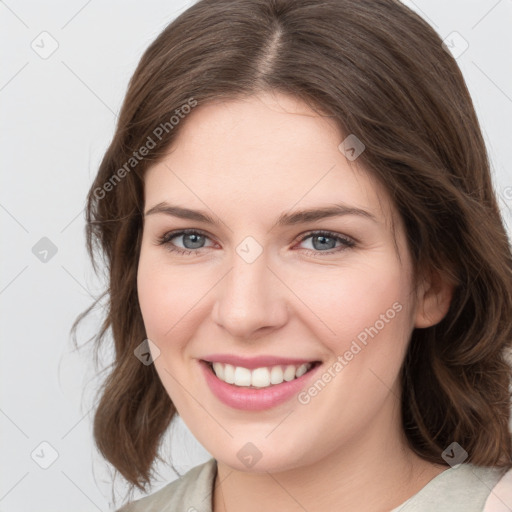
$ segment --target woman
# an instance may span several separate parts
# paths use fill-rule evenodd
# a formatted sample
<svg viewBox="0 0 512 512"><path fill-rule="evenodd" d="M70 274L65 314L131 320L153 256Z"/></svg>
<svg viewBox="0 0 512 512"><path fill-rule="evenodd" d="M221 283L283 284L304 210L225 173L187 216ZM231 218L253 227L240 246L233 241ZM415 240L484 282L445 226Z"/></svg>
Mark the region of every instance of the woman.
<svg viewBox="0 0 512 512"><path fill-rule="evenodd" d="M512 265L510 247L493 191L487 154L472 102L459 69L435 32L418 16L394 0L200 0L171 23L146 51L131 80L114 137L88 195L88 251L103 250L109 273L109 308L97 342L111 329L117 355L95 415L95 438L100 451L131 485L146 489L162 437L176 412L213 458L151 496L125 506L124 511L154 510L225 511L238 510L481 511L497 483L512 466L509 415Z"/></svg>

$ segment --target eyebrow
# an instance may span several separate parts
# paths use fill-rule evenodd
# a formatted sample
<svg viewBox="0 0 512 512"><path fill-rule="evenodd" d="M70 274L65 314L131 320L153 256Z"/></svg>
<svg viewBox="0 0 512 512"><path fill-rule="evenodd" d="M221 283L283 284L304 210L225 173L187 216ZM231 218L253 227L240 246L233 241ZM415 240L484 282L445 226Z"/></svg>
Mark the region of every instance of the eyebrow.
<svg viewBox="0 0 512 512"><path fill-rule="evenodd" d="M297 211L290 213L285 213L281 214L276 223L279 226L289 226L323 219L337 216L354 215L364 217L374 221L378 222L377 218L369 212L362 209L341 204L336 204L327 206ZM166 202L161 202L146 211L144 215L146 216L158 213L214 225L219 224L212 217L205 212L172 205Z"/></svg>

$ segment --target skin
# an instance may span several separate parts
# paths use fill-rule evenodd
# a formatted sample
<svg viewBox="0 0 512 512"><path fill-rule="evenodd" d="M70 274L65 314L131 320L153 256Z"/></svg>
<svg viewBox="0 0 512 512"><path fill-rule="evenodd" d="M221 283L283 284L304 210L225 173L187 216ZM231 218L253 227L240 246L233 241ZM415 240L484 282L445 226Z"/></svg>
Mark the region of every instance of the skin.
<svg viewBox="0 0 512 512"><path fill-rule="evenodd" d="M204 211L218 221L218 226L156 212L145 216L138 274L138 293L147 335L161 352L154 362L162 383L194 436L219 463L213 500L213 511L309 511L332 510L387 511L401 504L447 467L420 460L408 447L401 426L399 372L413 328L437 324L448 310L452 289L437 276L423 279L415 290L411 263L403 226L384 188L355 161L350 162L337 147L344 138L331 119L320 116L299 100L279 93L263 93L245 99L217 102L196 107L182 123L177 140L164 160L149 169L145 178L145 212L162 201ZM374 324L396 302L402 308L307 405L294 399L266 411L240 411L224 405L210 392L197 361L210 353L233 353L244 356L268 354L324 361L319 376L347 351L358 334ZM282 213L337 203L363 209L373 216L344 215L283 227L275 225ZM158 245L158 238L176 229L197 228L207 236L193 255L170 252L169 247L193 247L190 237L178 236L166 245ZM356 241L352 248L337 241L324 249L318 237L300 238L310 230L327 230ZM237 255L236 247L250 235L263 251L252 264ZM236 455L250 441L263 455L255 465L248 469Z"/></svg>

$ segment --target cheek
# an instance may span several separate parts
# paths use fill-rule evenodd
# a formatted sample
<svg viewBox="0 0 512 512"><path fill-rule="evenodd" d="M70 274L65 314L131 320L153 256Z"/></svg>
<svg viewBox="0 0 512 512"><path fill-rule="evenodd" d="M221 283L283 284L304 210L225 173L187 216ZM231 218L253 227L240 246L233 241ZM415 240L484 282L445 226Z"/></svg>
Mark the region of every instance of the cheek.
<svg viewBox="0 0 512 512"><path fill-rule="evenodd" d="M205 295L215 282L215 277L207 273L177 265L170 265L165 261L166 255L154 254L142 250L138 269L137 282L139 303L148 337L156 342L162 348L167 340L173 339L173 345L177 348L183 333L193 328L196 318L205 302ZM164 348L169 349L168 343Z"/></svg>
<svg viewBox="0 0 512 512"><path fill-rule="evenodd" d="M171 294L166 294L165 290L169 288L164 284L157 266L153 265L142 254L139 263L137 279L138 299L148 337L156 342L161 338L161 332L166 328L163 324L164 316L162 312L170 309L172 311L172 304L168 303Z"/></svg>
<svg viewBox="0 0 512 512"><path fill-rule="evenodd" d="M399 337L405 344L408 338L408 331L412 328L409 275L406 268L402 268L391 256L381 258L376 264L375 259L325 274L320 278L304 281L297 291L298 296L307 298L307 304L314 315L310 314L310 327L329 349L336 354L341 354L350 349L353 340L358 340L363 344L374 339L379 339L381 348L385 349L384 340L397 344Z"/></svg>
<svg viewBox="0 0 512 512"><path fill-rule="evenodd" d="M347 424L357 428L372 418L384 402L396 383L413 326L411 311L409 273L390 255L388 259L384 257L376 265L368 262L331 274L329 279L324 279L320 288L317 281L309 283L310 295L304 295L307 289L303 288L298 294L310 297L313 311L322 321L316 319L309 324L314 336L327 348L331 356L324 371L310 387L303 390L298 401L305 406L309 416L322 418L325 424L331 425L335 437L346 431ZM320 434L317 441L327 446L333 439ZM346 423L338 422L341 413Z"/></svg>
<svg viewBox="0 0 512 512"><path fill-rule="evenodd" d="M407 268L401 266L392 253L384 253L361 259L358 263L339 267L317 267L306 279L297 277L295 268L280 268L279 272L286 283L293 283L293 293L284 291L278 300L288 301L291 305L289 322L297 321L313 333L314 337L330 351L337 355L350 349L352 341L357 339L363 343L375 339L392 339L397 343L397 337L407 338L407 331L412 327L410 298L410 278ZM206 265L169 265L166 261L166 255L145 250L143 246L138 269L138 291L139 301L148 337L167 350L171 349L168 342L172 338L172 351L182 348L179 340L185 340L211 312L213 288L218 281L219 269L213 269Z"/></svg>
<svg viewBox="0 0 512 512"><path fill-rule="evenodd" d="M159 357L155 359L155 367L168 394L179 411L186 411L190 404L181 384L192 378L190 366L183 364L187 355L188 341L197 327L197 315L200 310L201 300L209 288L197 288L201 281L195 272L188 272L182 267L168 265L160 256L142 251L139 263L137 281L139 302L147 337L158 346L160 352Z"/></svg>

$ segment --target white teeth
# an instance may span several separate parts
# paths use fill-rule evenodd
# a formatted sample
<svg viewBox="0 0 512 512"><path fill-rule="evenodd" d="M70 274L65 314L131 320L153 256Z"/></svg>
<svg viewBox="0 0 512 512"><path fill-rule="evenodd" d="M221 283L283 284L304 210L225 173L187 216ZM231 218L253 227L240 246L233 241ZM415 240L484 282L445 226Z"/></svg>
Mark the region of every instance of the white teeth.
<svg viewBox="0 0 512 512"><path fill-rule="evenodd" d="M267 387L270 385L270 373L267 367L262 368L258 368L252 371L251 385L258 388Z"/></svg>
<svg viewBox="0 0 512 512"><path fill-rule="evenodd" d="M283 379L286 381L290 381L294 379L296 375L296 367L292 365L290 365L285 368Z"/></svg>
<svg viewBox="0 0 512 512"><path fill-rule="evenodd" d="M214 372L219 379L230 384L242 387L246 387L263 388L283 383L285 381L290 381L300 377L306 373L314 364L308 363L300 365L295 365L263 367L250 370L246 368L218 362L212 364Z"/></svg>
<svg viewBox="0 0 512 512"><path fill-rule="evenodd" d="M234 384L238 386L250 386L251 384L251 372L249 369L241 367L235 367L234 378Z"/></svg>
<svg viewBox="0 0 512 512"><path fill-rule="evenodd" d="M283 382L283 372L281 367L280 366L276 366L272 368L270 372L270 383L273 384L279 384Z"/></svg>
<svg viewBox="0 0 512 512"><path fill-rule="evenodd" d="M213 368L215 373L220 379L224 380L224 365L220 363L216 362L214 363L213 364Z"/></svg>
<svg viewBox="0 0 512 512"><path fill-rule="evenodd" d="M299 377L306 373L308 368L307 365L308 364L303 364L297 369L296 373L296 377Z"/></svg>
<svg viewBox="0 0 512 512"><path fill-rule="evenodd" d="M228 383L233 384L234 382L235 373L235 369L232 365L228 364L227 364L225 365L224 366L224 377L222 378L221 376L217 375L221 380L223 380ZM223 364L221 363L217 363L221 365Z"/></svg>

